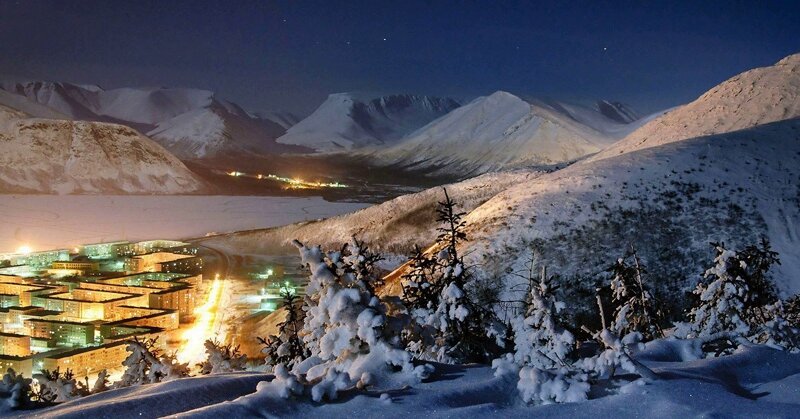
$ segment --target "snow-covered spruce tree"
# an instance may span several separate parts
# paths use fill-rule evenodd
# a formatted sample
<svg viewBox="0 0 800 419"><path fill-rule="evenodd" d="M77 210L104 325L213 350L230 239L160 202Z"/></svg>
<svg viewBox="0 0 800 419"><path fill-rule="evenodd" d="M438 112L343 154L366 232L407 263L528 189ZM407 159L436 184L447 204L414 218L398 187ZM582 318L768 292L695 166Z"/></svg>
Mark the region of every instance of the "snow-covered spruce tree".
<svg viewBox="0 0 800 419"><path fill-rule="evenodd" d="M633 348L643 349L642 334L634 330L622 336L611 329L606 321L604 308L599 293L596 298L601 320L601 329L597 332L592 332L583 325L582 329L593 336L598 345L598 351L594 356L582 358L575 364L589 375L590 380L611 380L619 370L638 375L642 378L648 380L654 380L658 378L654 372L633 358L631 352Z"/></svg>
<svg viewBox="0 0 800 419"><path fill-rule="evenodd" d="M610 326L612 331L620 337L632 332L640 332L644 341L648 341L665 336L660 325L661 313L654 298L643 282L643 276L646 272L634 248L631 245L631 250L625 257L618 259L609 271L612 275L610 286L614 307L614 318Z"/></svg>
<svg viewBox="0 0 800 419"><path fill-rule="evenodd" d="M354 275L356 280L361 282L373 294L376 288L383 285L382 278L376 271L376 264L380 261L384 259L382 255L369 249L365 242L353 237L345 250L343 248L343 267L346 273L350 273Z"/></svg>
<svg viewBox="0 0 800 419"><path fill-rule="evenodd" d="M364 272L363 267L358 265L366 260L358 256L357 246L347 246L340 252L324 252L318 247L307 247L295 240L294 245L299 249L303 262L311 272L304 307L306 315L300 336L312 356L294 367L291 372L282 364L276 365L274 381L259 383L259 390L284 397L302 393L310 387L311 398L316 401L335 399L339 391L355 388L373 387L381 389L409 385L417 382L428 373L428 369L421 366L415 368L411 362L411 355L399 347L399 330L391 330L388 325L384 304L372 292L367 282L375 280L375 277L359 277L358 272Z"/></svg>
<svg viewBox="0 0 800 419"><path fill-rule="evenodd" d="M86 396L99 393L108 390L110 383L108 377L108 373L105 368L98 373L97 378L94 385L90 386L88 376L85 376L83 381L77 381L77 391L80 396Z"/></svg>
<svg viewBox="0 0 800 419"><path fill-rule="evenodd" d="M303 328L304 322L304 313L301 308L299 299L293 288L282 288L281 293L283 301L283 308L286 314L285 320L278 324L278 334L267 339L261 338L257 338L265 347L262 351L266 356L265 358L266 364L273 367L282 364L289 369L293 368L295 364L301 362L310 357L309 351L300 337L300 332Z"/></svg>
<svg viewBox="0 0 800 419"><path fill-rule="evenodd" d="M786 300L783 304L783 314L787 322L792 326L796 328L800 328L800 294L796 294Z"/></svg>
<svg viewBox="0 0 800 419"><path fill-rule="evenodd" d="M209 339L204 342L207 358L199 364L201 374L214 374L245 370L247 360L247 356L239 352L239 346L227 345L221 343L215 340Z"/></svg>
<svg viewBox="0 0 800 419"><path fill-rule="evenodd" d="M141 339L135 338L128 342L127 351L131 353L122 363L126 368L120 380L114 383L115 388L154 383L189 376L188 364L177 362L175 355L163 355L156 345L157 338L147 338Z"/></svg>
<svg viewBox="0 0 800 419"><path fill-rule="evenodd" d="M104 369L98 373L97 379L91 390L91 394L95 394L106 391L111 387L109 387L110 381L109 383L108 373L106 369Z"/></svg>
<svg viewBox="0 0 800 419"><path fill-rule="evenodd" d="M777 293L768 276L768 271L772 264L779 263L776 252L771 251L768 241L763 239L760 247L750 245L740 252L726 249L722 243L712 243L716 252L713 266L704 272L704 280L700 282L694 292L698 297L698 301L689 314L690 324L678 325L676 333L687 338L697 338L705 341L704 350L720 354L728 351L758 331L771 318L768 306L777 302Z"/></svg>
<svg viewBox="0 0 800 419"><path fill-rule="evenodd" d="M526 317L512 319L515 352L492 362L497 376L518 371L517 388L524 402L533 404L572 402L585 400L590 387L587 374L573 366L568 356L575 349L575 337L558 323L557 317L559 312L565 308L564 304L556 300L544 268L538 281L531 284L529 296L526 302Z"/></svg>
<svg viewBox="0 0 800 419"><path fill-rule="evenodd" d="M31 403L31 396L32 391L31 387L32 379L24 378L21 374L17 374L13 369L9 368L0 381L0 415L18 409L23 408Z"/></svg>
<svg viewBox="0 0 800 419"><path fill-rule="evenodd" d="M169 381L190 376L190 368L188 363L180 363L177 359L177 353L171 353L169 354L162 354L159 359L159 362L156 366L160 377L160 381Z"/></svg>
<svg viewBox="0 0 800 419"><path fill-rule="evenodd" d="M413 323L403 334L407 349L421 359L453 363L478 362L487 363L501 352L500 348L504 343L505 327L496 317L490 308L474 303L467 294L472 278L458 251L458 244L466 240L464 213L456 211L456 204L444 189L445 200L438 203L437 220L443 225L437 229L438 233L436 242L429 252L421 252L418 247L411 259L411 270L403 276L403 304L407 307Z"/></svg>
<svg viewBox="0 0 800 419"><path fill-rule="evenodd" d="M787 307L789 306L789 302L778 301L761 308L759 313L767 319L763 323L759 324L747 339L752 342L769 345L793 352L800 352L800 326L794 321L790 320L793 316Z"/></svg>
<svg viewBox="0 0 800 419"><path fill-rule="evenodd" d="M526 306L525 318L512 318L512 323L515 339L515 348L514 359L520 366L529 366L544 369L552 369L567 365L568 361L567 356L575 348L575 339L572 333L565 329L557 320L557 316L565 307L564 303L557 301L554 295L550 280L546 275L546 270L543 269L539 281L532 284Z"/></svg>
<svg viewBox="0 0 800 419"><path fill-rule="evenodd" d="M38 402L45 403L60 403L75 399L80 397L77 383L72 370L68 369L63 373L57 367L54 371L42 370L42 372L34 375L33 395Z"/></svg>

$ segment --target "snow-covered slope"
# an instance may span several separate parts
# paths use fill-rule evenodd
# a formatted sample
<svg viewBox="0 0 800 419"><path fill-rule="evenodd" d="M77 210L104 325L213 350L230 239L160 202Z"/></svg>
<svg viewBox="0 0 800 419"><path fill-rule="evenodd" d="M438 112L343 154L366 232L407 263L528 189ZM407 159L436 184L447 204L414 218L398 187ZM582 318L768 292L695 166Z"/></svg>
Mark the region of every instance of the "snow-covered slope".
<svg viewBox="0 0 800 419"><path fill-rule="evenodd" d="M291 121L291 117L279 113L271 114L262 118L248 113L236 104L216 98L213 92L198 89L178 88L122 88L105 90L97 86L87 86L64 83L34 81L36 82L0 82L0 89L26 98L66 116L70 119L118 123L129 126L146 134L168 148L172 152L182 158L197 158L212 157L219 153L242 152L268 153L273 152L296 152L304 150L275 143L275 139L286 131L285 125Z"/></svg>
<svg viewBox="0 0 800 419"><path fill-rule="evenodd" d="M606 136L614 140L620 139L632 132L654 117L652 114L642 117L627 105L617 102L601 100L590 103L581 103L561 101L531 99L530 102L550 108L582 124L602 133ZM664 112L659 112L654 115L659 115Z"/></svg>
<svg viewBox="0 0 800 419"><path fill-rule="evenodd" d="M275 123L281 126L285 130L287 130L293 126L300 122L301 119L296 115L290 112L282 111L259 111L257 112L253 112L252 115L260 119L267 120Z"/></svg>
<svg viewBox="0 0 800 419"><path fill-rule="evenodd" d="M634 418L716 417L767 418L788 418L796 416L800 386L800 355L762 347L744 348L733 355L718 358L690 361L681 358L674 341L650 342L636 358L659 374L660 379L649 383L639 380L619 388L593 394L590 400L579 403L540 405L525 405L519 396L515 379L496 375L489 366L435 364L436 371L430 379L411 388L401 388L384 391L367 390L342 394L335 402L317 404L305 398L284 399L256 389L257 382L272 380L272 375L255 373L233 373L198 377L108 391L41 410L9 412L11 417L70 418L101 417L130 418L180 417L201 418L279 417L370 418L418 417L425 418L524 417L571 418L595 417Z"/></svg>
<svg viewBox="0 0 800 419"><path fill-rule="evenodd" d="M104 123L32 118L24 113L4 106L0 107L0 192L45 193L154 193L173 194L198 192L203 188L203 183L174 156L155 142L126 126Z"/></svg>
<svg viewBox="0 0 800 419"><path fill-rule="evenodd" d="M67 119L69 117L51 108L40 104L25 97L0 90L0 105L23 112L32 117L58 119Z"/></svg>
<svg viewBox="0 0 800 419"><path fill-rule="evenodd" d="M396 146L376 152L375 157L381 164L396 164L415 169L433 169L438 172L463 176L471 174L522 166L544 166L567 162L598 151L612 143L616 138L609 132L603 132L598 129L611 130L611 126L625 126L608 119L598 112L590 118L590 109L576 106L569 107L569 113L566 105L552 106L543 102L526 101L509 93L500 91L486 97L481 97L424 127ZM590 121L595 127L585 124Z"/></svg>
<svg viewBox="0 0 800 419"><path fill-rule="evenodd" d="M800 116L800 54L794 54L781 60L773 66L758 68L742 73L714 87L689 104L675 109L641 127L622 140L592 158L596 160L630 151L659 145L679 140L701 136L728 132Z"/></svg>
<svg viewBox="0 0 800 419"><path fill-rule="evenodd" d="M381 251L396 254L409 254L415 244L426 245L436 238L435 206L442 198L442 189L438 187L403 196L353 213L308 223L295 224L273 229L241 232L202 239L204 243L215 248L226 248L238 254L273 254L284 253L296 256L296 249L287 242L295 238L305 242L320 244L334 248L348 242L353 235L374 245ZM462 210L471 211L501 191L513 185L530 181L542 173L538 172L521 171L514 172L490 173L447 186L448 192L459 200Z"/></svg>
<svg viewBox="0 0 800 419"><path fill-rule="evenodd" d="M290 128L287 133L278 139L279 143L301 145L320 151L340 151L370 145L390 144L459 106L453 99L411 95L392 95L375 98L370 98L351 93L331 94L311 115Z"/></svg>
<svg viewBox="0 0 800 419"><path fill-rule="evenodd" d="M507 189L470 213L466 219L472 239L465 250L473 263L479 264L482 277L505 283L502 289L508 291L518 279L507 273L522 269L533 248L537 252L539 263L550 265L564 278L570 278L570 293L591 292L602 277L602 270L634 244L644 259L662 297L677 295L690 289L711 258L709 241L723 241L732 248L757 243L760 237L768 237L783 261L775 271L780 290L787 293L800 292L800 143L800 120L794 119L735 132L681 141L574 165Z"/></svg>

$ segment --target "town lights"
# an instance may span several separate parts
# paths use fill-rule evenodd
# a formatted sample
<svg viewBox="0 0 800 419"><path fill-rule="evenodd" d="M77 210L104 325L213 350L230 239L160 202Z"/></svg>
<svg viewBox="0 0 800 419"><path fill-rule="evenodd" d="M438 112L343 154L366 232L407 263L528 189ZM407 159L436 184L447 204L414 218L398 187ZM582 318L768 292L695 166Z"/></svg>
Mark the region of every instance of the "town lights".
<svg viewBox="0 0 800 419"><path fill-rule="evenodd" d="M188 362L192 363L201 361L205 358L204 340L214 337L223 340L224 336L217 330L215 330L217 314L220 302L224 293L224 282L219 280L219 274L217 274L210 288L206 302L201 306L195 308L194 312L196 319L192 327L184 332L182 336L183 343L178 351L178 359L182 362Z"/></svg>

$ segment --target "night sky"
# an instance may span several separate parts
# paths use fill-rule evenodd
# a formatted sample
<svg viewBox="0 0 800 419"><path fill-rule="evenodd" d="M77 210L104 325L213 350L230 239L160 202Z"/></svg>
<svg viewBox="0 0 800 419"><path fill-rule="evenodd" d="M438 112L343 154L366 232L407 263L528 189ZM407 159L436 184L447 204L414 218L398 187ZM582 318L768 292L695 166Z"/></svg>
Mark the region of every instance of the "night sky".
<svg viewBox="0 0 800 419"><path fill-rule="evenodd" d="M800 2L738 1L644 2L646 6L631 2L397 1L186 2L172 1L0 1L0 76L97 84L107 88L131 86L205 87L252 110L289 110L306 115L330 93L344 91L449 95L465 100L501 89L517 94L566 99L604 98L625 101L644 113L688 102L719 82L746 69L768 65L791 53L800 52Z"/></svg>

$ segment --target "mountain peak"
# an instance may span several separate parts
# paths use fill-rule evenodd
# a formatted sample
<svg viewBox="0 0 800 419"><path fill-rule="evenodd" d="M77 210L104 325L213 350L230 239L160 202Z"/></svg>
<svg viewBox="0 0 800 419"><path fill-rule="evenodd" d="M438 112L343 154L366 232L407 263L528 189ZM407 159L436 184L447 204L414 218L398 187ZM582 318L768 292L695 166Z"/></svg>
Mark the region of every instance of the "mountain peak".
<svg viewBox="0 0 800 419"><path fill-rule="evenodd" d="M774 65L745 71L713 87L691 103L675 109L645 124L622 140L592 158L600 159L627 152L697 137L724 133L743 129L800 116L800 54L794 54L783 59Z"/></svg>
<svg viewBox="0 0 800 419"><path fill-rule="evenodd" d="M384 144L394 142L459 106L454 99L407 94L394 94L378 96L370 96L364 93L344 92L332 94L308 117L290 128L287 133L278 139L278 143L301 145L320 151L338 151L371 145Z"/></svg>

